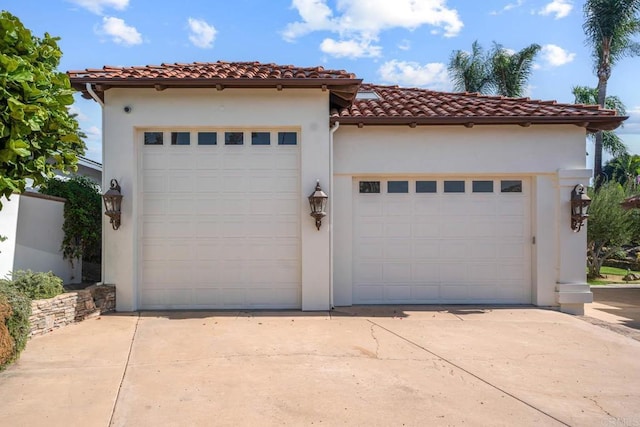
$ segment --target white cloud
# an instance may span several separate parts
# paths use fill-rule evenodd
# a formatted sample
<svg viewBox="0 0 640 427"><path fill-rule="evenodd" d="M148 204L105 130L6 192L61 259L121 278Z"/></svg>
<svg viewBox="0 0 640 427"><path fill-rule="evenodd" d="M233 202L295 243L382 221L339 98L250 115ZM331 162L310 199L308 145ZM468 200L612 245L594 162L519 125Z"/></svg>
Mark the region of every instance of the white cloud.
<svg viewBox="0 0 640 427"><path fill-rule="evenodd" d="M447 7L446 0L396 0L392 2L388 0L339 0L334 11L327 3L328 0L292 0L292 8L296 9L301 17L300 21L288 24L282 34L285 40L292 41L311 32L326 31L338 34L340 39L344 41L357 40L365 41L378 39L379 34L383 31L395 28L404 28L408 30L413 30L423 25L434 26L437 33L442 32L445 37L454 37L461 31L463 24L458 14L457 10Z"/></svg>
<svg viewBox="0 0 640 427"><path fill-rule="evenodd" d="M403 39L398 45L397 47L401 50L402 50L406 51L411 49L411 43L409 40L405 39Z"/></svg>
<svg viewBox="0 0 640 427"><path fill-rule="evenodd" d="M549 15L555 15L555 19L560 19L565 17L569 15L573 8L572 0L553 0L538 12L538 14L546 16Z"/></svg>
<svg viewBox="0 0 640 427"><path fill-rule="evenodd" d="M392 60L382 64L378 71L382 79L386 82L403 85L414 86L428 87L432 89L449 89L449 82L446 65L442 63L429 63L424 65L414 62Z"/></svg>
<svg viewBox="0 0 640 427"><path fill-rule="evenodd" d="M489 13L492 15L498 15L520 7L525 3L525 0L517 0L517 1L513 3L509 3L502 8L502 9L498 11L493 11Z"/></svg>
<svg viewBox="0 0 640 427"><path fill-rule="evenodd" d="M347 57L352 59L366 57L378 57L381 53L382 46L372 45L370 40L344 40L338 41L328 38L323 40L320 46L321 51L337 58L343 57Z"/></svg>
<svg viewBox="0 0 640 427"><path fill-rule="evenodd" d="M206 21L192 18L188 18L188 23L190 31L189 39L196 47L205 48L212 48L217 32L214 26L207 23Z"/></svg>
<svg viewBox="0 0 640 427"><path fill-rule="evenodd" d="M123 10L127 8L130 0L67 0L70 2L75 4L96 14L100 15L103 13L103 9L108 8L112 8L116 10Z"/></svg>
<svg viewBox="0 0 640 427"><path fill-rule="evenodd" d="M142 43L142 37L135 27L128 26L123 19L112 17L103 17L103 23L99 30L102 33L110 36L115 43L130 46L140 44Z"/></svg>
<svg viewBox="0 0 640 427"><path fill-rule="evenodd" d="M542 59L551 67L556 67L561 66L567 64L571 62L575 59L576 53L570 53L562 48L556 45L551 44L547 44L542 47L541 52Z"/></svg>
<svg viewBox="0 0 640 427"><path fill-rule="evenodd" d="M75 114L76 116L76 120L81 121L86 121L90 118L85 114L78 108L74 105L70 105L72 106L69 106L68 110L70 114Z"/></svg>
<svg viewBox="0 0 640 427"><path fill-rule="evenodd" d="M88 138L94 139L99 138L97 139L101 138L102 132L100 128L96 126L90 126L90 127L84 130L84 131Z"/></svg>

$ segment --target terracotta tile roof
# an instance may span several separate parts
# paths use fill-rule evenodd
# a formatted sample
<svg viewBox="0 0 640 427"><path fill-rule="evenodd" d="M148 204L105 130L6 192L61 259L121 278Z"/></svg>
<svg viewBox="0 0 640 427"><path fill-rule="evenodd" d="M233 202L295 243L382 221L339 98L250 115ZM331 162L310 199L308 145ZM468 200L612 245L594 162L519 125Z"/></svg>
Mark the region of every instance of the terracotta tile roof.
<svg viewBox="0 0 640 427"><path fill-rule="evenodd" d="M406 124L410 125L429 124L462 124L470 127L476 124L518 124L525 126L537 123L574 124L584 126L590 131L616 128L626 117L620 116L613 110L608 110L592 105L561 104L554 101L540 101L527 98L511 98L496 96L486 96L473 93L453 93L439 92L423 89L363 84L358 92L375 92L379 99L355 99L352 105L342 108L331 108L331 121L343 124Z"/></svg>
<svg viewBox="0 0 640 427"><path fill-rule="evenodd" d="M354 74L341 70L327 70L322 67L298 67L291 65L266 64L257 62L229 62L219 61L212 63L198 62L186 64L179 63L155 65L123 67L105 66L101 69L89 69L67 72L73 88L82 92L85 98L92 98L86 84L92 85L92 90L104 101L104 91L114 87L127 87L131 88L154 87L158 90L177 87L202 88L216 88L221 91L228 87L243 88L320 88L330 91L331 106L345 107L351 103L361 82Z"/></svg>
<svg viewBox="0 0 640 427"><path fill-rule="evenodd" d="M298 67L291 65L279 65L271 63L267 64L256 62L229 62L219 61L214 63L199 62L189 63L179 63L155 65L125 67L105 66L100 69L88 69L77 71L68 71L68 75L74 82L85 81L101 81L138 80L207 79L217 80L230 79L356 79L355 75L342 70L326 70L322 67Z"/></svg>
<svg viewBox="0 0 640 427"><path fill-rule="evenodd" d="M539 101L526 98L510 98L464 93L446 93L423 89L365 84L353 74L342 70L326 70L322 67L301 67L253 62L229 62L219 61L212 63L168 64L125 67L106 66L102 68L68 72L72 86L83 93L83 97L90 98L92 91L104 100L104 91L114 87L143 88L154 88L159 91L169 88L214 88L221 90L234 87L267 88L321 88L330 92L330 121L362 126L371 124L384 125L449 125L458 124L470 127L483 124L517 124L523 126L534 124L573 124L585 127L588 131L616 129L626 117L618 116L616 112L589 105L560 104L553 101ZM357 99L357 91L378 93L379 99Z"/></svg>

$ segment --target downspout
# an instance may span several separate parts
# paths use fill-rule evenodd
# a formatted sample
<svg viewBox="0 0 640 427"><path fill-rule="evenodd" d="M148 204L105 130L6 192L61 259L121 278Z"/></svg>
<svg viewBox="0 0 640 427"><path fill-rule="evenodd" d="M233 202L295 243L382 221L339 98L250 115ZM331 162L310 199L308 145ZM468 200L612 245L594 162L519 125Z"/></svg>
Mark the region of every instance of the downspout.
<svg viewBox="0 0 640 427"><path fill-rule="evenodd" d="M330 185L330 192L333 202L330 211L330 218L329 222L330 226L330 249L329 247L330 255L330 287L329 291L330 299L330 309L334 310L334 296L333 292L334 284L334 255L333 257L334 235L333 227L334 221L334 206L335 201L333 189L334 189L334 176L333 172L334 164L333 148L334 140L334 134L339 128L340 124L336 121L330 129L330 145L329 150L330 161L329 165Z"/></svg>
<svg viewBox="0 0 640 427"><path fill-rule="evenodd" d="M95 92L92 87L91 83L86 83L85 88L91 97L100 105L101 109L101 118L103 129L104 131L104 102L100 98ZM106 262L104 262L105 246L105 228L103 225L102 229L101 244L101 251L102 255L101 264L101 283L104 284L105 282L105 268ZM101 187L104 192L105 186L105 179L104 168L103 166L102 174ZM104 137L102 137L102 157L104 160L104 151L105 147L104 141ZM104 223L104 216L103 221Z"/></svg>
<svg viewBox="0 0 640 427"><path fill-rule="evenodd" d="M94 91L92 88L92 84L87 82L85 87L90 96L102 107L104 107L104 103Z"/></svg>

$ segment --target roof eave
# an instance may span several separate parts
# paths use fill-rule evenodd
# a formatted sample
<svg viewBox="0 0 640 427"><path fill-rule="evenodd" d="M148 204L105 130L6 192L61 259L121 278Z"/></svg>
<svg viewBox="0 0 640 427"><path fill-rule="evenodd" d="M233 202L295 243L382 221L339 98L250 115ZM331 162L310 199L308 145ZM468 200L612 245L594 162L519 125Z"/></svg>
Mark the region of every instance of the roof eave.
<svg viewBox="0 0 640 427"><path fill-rule="evenodd" d="M330 91L333 104L343 107L349 106L355 97L363 79L341 78L273 78L263 79L241 78L222 78L216 79L198 78L103 78L75 77L71 76L70 81L73 88L82 92L84 98L91 98L85 86L89 83L102 100L104 92L112 88L154 88L159 91L171 88L214 88L220 90L228 88L273 88L277 89L294 88L316 88ZM69 72L70 76L75 72Z"/></svg>
<svg viewBox="0 0 640 427"><path fill-rule="evenodd" d="M627 116L565 117L561 116L531 117L524 116L520 117L447 117L441 116L433 117L343 117L334 115L330 119L331 124L338 122L342 125L356 125L361 126L368 125L397 126L404 125L414 127L419 125L430 126L463 125L470 128L476 125L518 125L524 127L532 125L549 125L572 124L584 128L589 132L595 132L601 130L613 130L619 127L623 121L627 119Z"/></svg>

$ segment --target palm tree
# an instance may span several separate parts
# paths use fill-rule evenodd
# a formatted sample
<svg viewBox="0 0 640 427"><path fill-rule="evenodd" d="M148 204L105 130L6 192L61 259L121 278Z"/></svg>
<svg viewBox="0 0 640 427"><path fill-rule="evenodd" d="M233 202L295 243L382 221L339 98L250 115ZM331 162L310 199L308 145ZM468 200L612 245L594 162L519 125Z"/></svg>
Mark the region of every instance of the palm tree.
<svg viewBox="0 0 640 427"><path fill-rule="evenodd" d="M613 131L603 131L601 144L602 148L608 152L613 156L620 156L627 153L627 147L619 136ZM592 88L585 86L575 86L572 90L574 97L574 102L578 104L598 105L598 88ZM621 115L626 115L626 108L618 96L607 96L605 100L605 108L616 110ZM611 179L611 174L606 175ZM595 134L590 134L591 138Z"/></svg>
<svg viewBox="0 0 640 427"><path fill-rule="evenodd" d="M491 71L492 79L496 88L497 94L509 97L520 97L524 95L529 77L530 77L535 57L541 48L538 44L532 44L517 52L512 52L506 49L501 45L494 42L494 47L490 55L491 59Z"/></svg>
<svg viewBox="0 0 640 427"><path fill-rule="evenodd" d="M491 74L489 57L485 53L481 45L477 41L473 41L471 53L461 50L453 51L450 57L448 68L449 75L453 83L454 91L475 92L485 94L492 93L493 85Z"/></svg>
<svg viewBox="0 0 640 427"><path fill-rule="evenodd" d="M635 188L638 184L637 180L640 175L640 155L631 155L627 153L617 156L607 162L603 169L604 175L610 180L616 181L622 185Z"/></svg>
<svg viewBox="0 0 640 427"><path fill-rule="evenodd" d="M588 44L593 48L593 54L598 82L598 105L604 107L606 100L607 84L612 72L612 66L621 59L627 56L634 56L640 54L640 44L632 40L633 36L640 33L640 22L637 15L640 10L640 0L586 0L584 7L585 20L583 26L587 39ZM600 182L602 177L602 162L603 132L597 132L595 139L594 168L594 174L597 186Z"/></svg>

